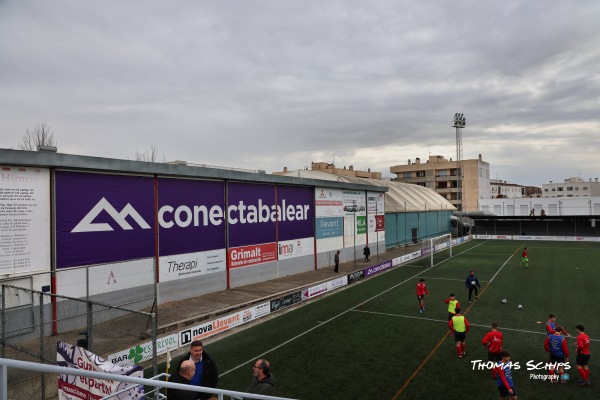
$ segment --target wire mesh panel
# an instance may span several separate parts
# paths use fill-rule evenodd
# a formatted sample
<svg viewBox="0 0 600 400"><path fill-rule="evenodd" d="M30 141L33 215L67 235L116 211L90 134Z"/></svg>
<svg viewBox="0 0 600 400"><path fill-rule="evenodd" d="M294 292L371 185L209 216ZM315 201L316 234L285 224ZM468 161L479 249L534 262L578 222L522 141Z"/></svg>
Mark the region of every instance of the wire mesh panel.
<svg viewBox="0 0 600 400"><path fill-rule="evenodd" d="M115 306L94 301L50 294L5 284L1 286L0 323L2 357L51 364L56 363L57 342L61 341L83 347L104 358L110 354L135 345L141 342L156 341L156 326L152 314ZM58 389L56 376L50 376L19 370L11 369L8 376L9 398L21 399L51 399L56 397Z"/></svg>
<svg viewBox="0 0 600 400"><path fill-rule="evenodd" d="M77 268L60 269L56 271L56 294L78 298L84 298L116 306L125 306L129 309L141 310L151 306L154 298L154 283L155 279L154 264L154 258L140 259L114 263L100 264Z"/></svg>

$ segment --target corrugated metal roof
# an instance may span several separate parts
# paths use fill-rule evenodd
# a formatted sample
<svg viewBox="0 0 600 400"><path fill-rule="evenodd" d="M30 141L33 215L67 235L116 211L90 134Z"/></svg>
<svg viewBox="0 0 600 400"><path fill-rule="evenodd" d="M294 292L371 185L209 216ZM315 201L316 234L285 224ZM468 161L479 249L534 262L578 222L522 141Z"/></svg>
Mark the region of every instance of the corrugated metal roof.
<svg viewBox="0 0 600 400"><path fill-rule="evenodd" d="M307 178L336 181L357 184L362 184L388 187L388 191L385 195L385 213L443 210L454 211L458 210L450 202L433 190L417 185L385 180L371 179L338 175L309 170L298 170L288 172L287 176L296 176L302 178Z"/></svg>

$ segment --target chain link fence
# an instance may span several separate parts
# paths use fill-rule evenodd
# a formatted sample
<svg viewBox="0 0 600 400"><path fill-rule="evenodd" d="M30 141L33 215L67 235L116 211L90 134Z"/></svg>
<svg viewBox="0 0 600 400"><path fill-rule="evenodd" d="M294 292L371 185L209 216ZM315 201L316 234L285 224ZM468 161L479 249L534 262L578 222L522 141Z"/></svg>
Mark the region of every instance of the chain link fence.
<svg viewBox="0 0 600 400"><path fill-rule="evenodd" d="M50 364L56 364L57 342L62 341L88 348L92 352L104 358L111 354L131 347L142 342L152 341L156 346L156 313L140 311L96 301L52 294L33 290L27 287L27 279L16 282L3 283L0 287L1 292L0 317L1 357ZM56 399L58 390L56 375L39 374L13 369L8 374L9 398L16 399ZM153 360L153 370L156 371L156 360Z"/></svg>

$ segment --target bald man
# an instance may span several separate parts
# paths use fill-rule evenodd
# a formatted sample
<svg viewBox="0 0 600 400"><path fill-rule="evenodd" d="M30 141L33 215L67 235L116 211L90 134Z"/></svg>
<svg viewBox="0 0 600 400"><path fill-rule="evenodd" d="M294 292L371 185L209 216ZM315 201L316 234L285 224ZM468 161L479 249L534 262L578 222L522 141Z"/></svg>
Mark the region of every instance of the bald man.
<svg viewBox="0 0 600 400"><path fill-rule="evenodd" d="M169 381L172 383L184 384L189 385L191 380L194 375L196 370L195 365L192 361L184 360L180 366L179 371L174 373L170 376ZM167 400L196 400L198 392L176 389L167 389Z"/></svg>

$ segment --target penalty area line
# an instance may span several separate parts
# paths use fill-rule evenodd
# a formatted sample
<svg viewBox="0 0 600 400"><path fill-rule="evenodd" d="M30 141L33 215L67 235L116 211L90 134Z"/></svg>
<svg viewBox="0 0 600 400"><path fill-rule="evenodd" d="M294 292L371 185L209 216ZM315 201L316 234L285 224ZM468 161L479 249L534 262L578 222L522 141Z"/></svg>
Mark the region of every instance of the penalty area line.
<svg viewBox="0 0 600 400"><path fill-rule="evenodd" d="M352 310L352 312L355 312L368 314L388 316L393 317L415 319L433 322L440 322L447 326L448 322L447 320L428 318L417 316L397 314L372 311L360 310ZM527 333L546 336L546 331L542 332L526 330L522 329L505 327L502 326L498 328L501 331L511 331L519 333ZM470 323L470 326L477 327L486 328L490 328L490 326L486 325ZM589 339L592 341L600 342L600 339ZM577 338L571 337L575 340ZM569 338L567 335L565 338Z"/></svg>

